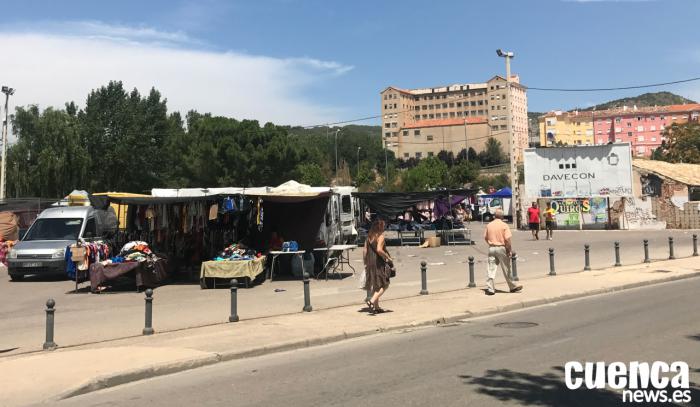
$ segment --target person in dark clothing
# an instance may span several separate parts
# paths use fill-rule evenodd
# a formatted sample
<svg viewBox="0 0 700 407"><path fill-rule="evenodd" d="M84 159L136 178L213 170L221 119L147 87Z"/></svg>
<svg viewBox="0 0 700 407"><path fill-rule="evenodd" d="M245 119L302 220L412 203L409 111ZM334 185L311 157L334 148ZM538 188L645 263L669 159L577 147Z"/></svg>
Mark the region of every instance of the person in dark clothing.
<svg viewBox="0 0 700 407"><path fill-rule="evenodd" d="M393 261L390 255L386 250L386 245L384 235L385 222L381 219L374 221L369 231L363 252L365 267L367 275L365 285L365 289L372 292L373 294L370 300L366 301L371 313L374 314L383 312L379 305L379 300L389 287L390 271L387 266L393 266Z"/></svg>

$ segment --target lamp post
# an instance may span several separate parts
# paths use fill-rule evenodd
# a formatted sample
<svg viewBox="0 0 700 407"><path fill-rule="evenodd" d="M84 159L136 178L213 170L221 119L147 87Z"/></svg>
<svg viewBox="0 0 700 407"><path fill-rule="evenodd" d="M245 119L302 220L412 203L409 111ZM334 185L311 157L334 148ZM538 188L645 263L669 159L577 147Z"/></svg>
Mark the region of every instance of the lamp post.
<svg viewBox="0 0 700 407"><path fill-rule="evenodd" d="M360 158L359 158L361 147L358 146L357 149L357 176L359 180L360 168Z"/></svg>
<svg viewBox="0 0 700 407"><path fill-rule="evenodd" d="M506 67L506 113L507 121L506 125L509 139L510 175L512 195L511 202L511 214L513 222L516 227L519 222L518 214L516 213L517 205L517 200L519 196L517 187L519 182L516 178L516 152L515 137L512 128L512 110L510 97L511 89L511 78L510 63L512 58L514 58L514 53L510 51L503 51L499 48L496 52L499 57L503 57L505 59Z"/></svg>
<svg viewBox="0 0 700 407"><path fill-rule="evenodd" d="M9 125L8 112L9 96L13 95L16 90L7 86L2 86L1 90L5 95L5 117L2 136L2 152L1 156L2 162L2 166L0 170L0 200L4 200L6 197L6 177L7 159L8 129Z"/></svg>
<svg viewBox="0 0 700 407"><path fill-rule="evenodd" d="M336 184L337 186L338 178L338 152L337 147L338 135L341 130L342 129L337 129L335 135L335 172Z"/></svg>

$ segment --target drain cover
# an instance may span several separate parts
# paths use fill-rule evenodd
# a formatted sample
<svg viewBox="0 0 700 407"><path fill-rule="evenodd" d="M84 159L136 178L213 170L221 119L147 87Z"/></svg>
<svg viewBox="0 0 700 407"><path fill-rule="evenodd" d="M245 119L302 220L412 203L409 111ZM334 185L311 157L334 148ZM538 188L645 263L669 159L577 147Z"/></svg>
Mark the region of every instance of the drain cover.
<svg viewBox="0 0 700 407"><path fill-rule="evenodd" d="M518 329L519 328L529 328L533 327L538 326L538 324L533 322L506 322L502 323L498 323L494 325L495 327L504 328Z"/></svg>

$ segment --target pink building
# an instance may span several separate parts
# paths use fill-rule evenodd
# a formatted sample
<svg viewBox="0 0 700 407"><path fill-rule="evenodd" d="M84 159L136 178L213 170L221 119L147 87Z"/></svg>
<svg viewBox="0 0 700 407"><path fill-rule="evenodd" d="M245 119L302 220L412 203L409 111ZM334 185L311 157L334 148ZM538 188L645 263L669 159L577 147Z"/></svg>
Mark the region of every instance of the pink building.
<svg viewBox="0 0 700 407"><path fill-rule="evenodd" d="M700 115L700 104L657 106L653 107L633 108L626 107L602 111L593 112L594 139L596 144L604 144L610 142L630 142L635 156L650 156L653 150L659 147L664 139L662 134L665 128L675 123L686 123L690 121L698 122Z"/></svg>

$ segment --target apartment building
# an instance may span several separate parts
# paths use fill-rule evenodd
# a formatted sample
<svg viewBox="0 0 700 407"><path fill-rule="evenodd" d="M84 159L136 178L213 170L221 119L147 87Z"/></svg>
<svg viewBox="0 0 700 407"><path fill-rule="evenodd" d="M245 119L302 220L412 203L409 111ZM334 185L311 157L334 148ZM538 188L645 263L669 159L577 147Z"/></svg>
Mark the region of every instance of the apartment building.
<svg viewBox="0 0 700 407"><path fill-rule="evenodd" d="M655 149L659 147L664 139L663 133L665 128L675 123L680 124L700 120L700 104L685 104L681 105L655 106L638 108L634 106L599 111L581 112L550 112L540 117L541 146L554 146L560 142L566 145L581 145L606 144L610 142L630 142L635 156L646 157L650 156Z"/></svg>
<svg viewBox="0 0 700 407"><path fill-rule="evenodd" d="M525 87L519 84L519 76L512 76L511 96L512 120L514 143L510 145L507 127L506 81L504 77L496 76L484 83L458 84L442 87L405 90L389 86L381 92L383 138L386 147L395 153L398 158L427 157L431 153L435 154L443 149L457 154L466 147L482 148L488 137L494 137L501 141L505 151L515 150L516 160L522 161L522 150L528 146L527 97ZM415 131L420 131L418 140Z"/></svg>
<svg viewBox="0 0 700 407"><path fill-rule="evenodd" d="M552 146L560 143L566 145L595 145L593 124L592 117L592 112L586 111L576 111L570 112L552 111L547 113L539 118L540 138L540 146Z"/></svg>

